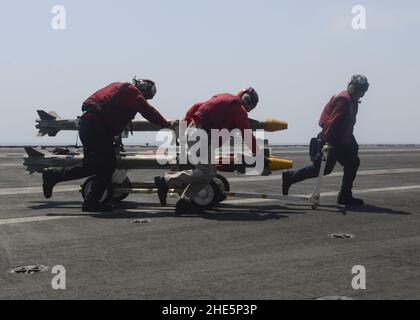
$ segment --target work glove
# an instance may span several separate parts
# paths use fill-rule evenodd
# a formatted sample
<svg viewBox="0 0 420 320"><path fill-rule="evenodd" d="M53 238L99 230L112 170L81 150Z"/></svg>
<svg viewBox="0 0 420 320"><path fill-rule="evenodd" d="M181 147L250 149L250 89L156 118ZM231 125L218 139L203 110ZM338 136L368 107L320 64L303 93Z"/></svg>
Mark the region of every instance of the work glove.
<svg viewBox="0 0 420 320"><path fill-rule="evenodd" d="M327 142L326 142L322 149L323 160L326 160L326 158L333 148L333 145Z"/></svg>

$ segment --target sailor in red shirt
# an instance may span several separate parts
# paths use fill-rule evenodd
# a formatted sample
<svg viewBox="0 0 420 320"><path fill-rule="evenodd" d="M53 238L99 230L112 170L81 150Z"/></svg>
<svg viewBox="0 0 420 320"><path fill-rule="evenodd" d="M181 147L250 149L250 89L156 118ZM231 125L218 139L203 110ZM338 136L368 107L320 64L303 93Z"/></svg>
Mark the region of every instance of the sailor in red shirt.
<svg viewBox="0 0 420 320"><path fill-rule="evenodd" d="M208 130L215 129L219 130L226 129L230 131L237 129L241 130L243 136L245 130L250 129L248 113L253 110L258 102L258 96L254 89L248 88L243 90L237 95L232 95L227 93L216 95L209 100L203 103L198 103L189 109L184 120L189 124L193 123L198 124L203 128ZM254 136L252 136L252 145L248 146L254 155L256 152L256 141ZM249 102L251 106L256 105L253 107L245 107L244 97L253 97L254 100ZM247 92L251 92L251 94L243 94Z"/></svg>
<svg viewBox="0 0 420 320"><path fill-rule="evenodd" d="M139 113L147 120L164 128L169 128L171 124L154 108L146 100L152 99L156 93L156 87L153 81L149 80L139 80L135 79L133 84L120 82L112 83L96 92L83 103L82 111L87 111L81 118L85 120L90 119L98 119L103 120L104 124L109 128L110 132L113 136L119 136L127 127L131 120Z"/></svg>
<svg viewBox="0 0 420 320"><path fill-rule="evenodd" d="M88 98L83 104L82 109L84 113L81 117L79 128L79 134L83 145L84 159L81 166L56 170L48 170L43 173L43 190L46 198L51 198L54 185L60 182L79 179L95 175L96 177L92 185L91 191L85 196L82 211L87 212L111 211L111 207L100 202L103 193L109 186L116 167L116 158L114 140L115 136L120 136L138 113L151 122L164 128L168 128L172 125L154 108L147 101L156 95L156 85L152 80L133 79L133 84L116 82L101 89Z"/></svg>
<svg viewBox="0 0 420 320"><path fill-rule="evenodd" d="M362 75L355 75L350 82L347 89L336 96L332 97L325 107L320 118L319 124L323 131L318 135L317 144L320 148L314 148L316 151L311 155L313 164L299 170L283 172L283 194L287 195L291 186L296 183L307 179L317 177L319 174L322 157L321 149L329 153L324 174L327 175L331 173L338 161L343 167L344 173L341 188L337 202L343 205L364 205L363 200L354 198L352 194L353 183L356 177L360 162L358 154L359 147L353 134L354 127L359 106L360 100L365 94L369 87L368 79Z"/></svg>
<svg viewBox="0 0 420 320"><path fill-rule="evenodd" d="M252 88L247 88L234 95L225 93L216 95L206 102L196 104L189 109L184 120L193 128L202 129L209 132L213 129L221 130L226 129L230 131L240 129L243 136L246 129L250 129L248 114L257 106L259 99L257 92ZM155 177L155 182L158 189L158 194L162 205L165 206L167 194L169 188L177 188L188 185L177 205L176 212L181 212L186 208L192 205L190 200L196 196L217 174L217 169L210 156L207 163L200 163L192 170L188 170L175 173L167 173L162 177ZM252 141L248 146L252 151L254 155L258 152L255 138L252 134ZM211 149L207 154L211 155Z"/></svg>

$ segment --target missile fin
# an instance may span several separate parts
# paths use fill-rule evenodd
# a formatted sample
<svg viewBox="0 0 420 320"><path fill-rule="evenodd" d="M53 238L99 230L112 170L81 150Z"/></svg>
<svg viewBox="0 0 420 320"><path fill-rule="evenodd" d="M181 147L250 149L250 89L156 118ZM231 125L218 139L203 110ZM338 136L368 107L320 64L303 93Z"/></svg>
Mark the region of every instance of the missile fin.
<svg viewBox="0 0 420 320"><path fill-rule="evenodd" d="M28 147L24 147L25 150L28 155L28 156L33 157L44 157L46 155L43 151L38 148Z"/></svg>
<svg viewBox="0 0 420 320"><path fill-rule="evenodd" d="M50 111L48 114L54 117L55 117L56 121L57 120L61 119L55 111Z"/></svg>
<svg viewBox="0 0 420 320"><path fill-rule="evenodd" d="M43 110L37 110L37 112L41 120L56 120L58 116L57 115L55 112L49 113Z"/></svg>

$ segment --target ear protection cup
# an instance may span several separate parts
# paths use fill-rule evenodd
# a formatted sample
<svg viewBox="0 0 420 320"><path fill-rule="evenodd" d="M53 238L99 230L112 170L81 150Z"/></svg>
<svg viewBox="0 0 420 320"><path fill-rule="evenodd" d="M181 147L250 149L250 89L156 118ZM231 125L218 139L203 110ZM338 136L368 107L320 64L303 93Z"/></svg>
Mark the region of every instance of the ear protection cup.
<svg viewBox="0 0 420 320"><path fill-rule="evenodd" d="M248 112L249 112L254 109L257 105L259 101L259 97L255 89L254 89L250 87L245 89L244 89L239 92L238 95L244 103Z"/></svg>
<svg viewBox="0 0 420 320"><path fill-rule="evenodd" d="M369 83L367 78L363 75L354 75L351 80L349 84L349 85L353 85L356 89L362 91L362 92L366 92L369 88Z"/></svg>
<svg viewBox="0 0 420 320"><path fill-rule="evenodd" d="M141 91L145 99L148 100L153 99L157 92L156 83L151 80L142 79L138 79L134 78L133 80L133 84Z"/></svg>
<svg viewBox="0 0 420 320"><path fill-rule="evenodd" d="M256 107L254 105L253 107L252 99L250 95L251 94L244 93L246 94L243 94L241 98L245 105L248 111L250 111Z"/></svg>

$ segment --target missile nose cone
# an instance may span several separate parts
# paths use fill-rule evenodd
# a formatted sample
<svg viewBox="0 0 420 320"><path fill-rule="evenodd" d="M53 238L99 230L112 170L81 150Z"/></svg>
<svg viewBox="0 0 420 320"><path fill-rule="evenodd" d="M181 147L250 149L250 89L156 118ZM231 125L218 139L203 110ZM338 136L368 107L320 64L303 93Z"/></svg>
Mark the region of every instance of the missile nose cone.
<svg viewBox="0 0 420 320"><path fill-rule="evenodd" d="M293 168L293 161L285 159L270 157L269 159L268 157L269 163L269 170L273 172L276 171L284 170Z"/></svg>
<svg viewBox="0 0 420 320"><path fill-rule="evenodd" d="M275 119L267 119L265 122L265 131L270 132L275 132L285 130L289 129L288 128L288 124L287 122Z"/></svg>

